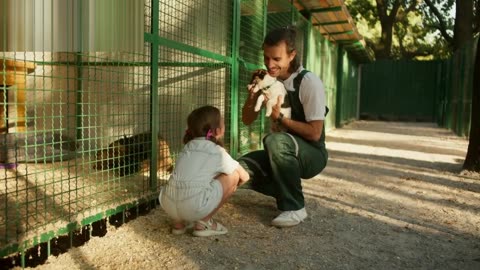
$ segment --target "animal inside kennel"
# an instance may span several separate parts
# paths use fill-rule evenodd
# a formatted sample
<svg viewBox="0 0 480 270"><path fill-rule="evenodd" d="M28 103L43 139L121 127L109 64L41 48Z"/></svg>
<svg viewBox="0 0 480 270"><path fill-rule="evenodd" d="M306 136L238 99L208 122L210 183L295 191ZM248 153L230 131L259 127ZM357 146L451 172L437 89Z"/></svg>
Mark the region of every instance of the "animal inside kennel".
<svg viewBox="0 0 480 270"><path fill-rule="evenodd" d="M40 260L105 233L106 221L117 226L155 206L159 190L167 181L182 143L188 113L197 107L208 104L218 107L224 116L226 125L225 147L234 158L261 147L261 139L269 130L269 118L261 117L248 127L240 122L241 107L247 96L246 87L254 70L264 68L261 48L264 35L273 28L294 25L297 29L297 47L305 68L317 74L324 82L329 112L325 123L327 131L359 117L360 72L362 64L373 61L373 55L358 32L343 1L269 0L202 1L152 0L0 0L0 13L5 24L0 29L0 152L0 255L3 265L33 265L29 261Z"/></svg>

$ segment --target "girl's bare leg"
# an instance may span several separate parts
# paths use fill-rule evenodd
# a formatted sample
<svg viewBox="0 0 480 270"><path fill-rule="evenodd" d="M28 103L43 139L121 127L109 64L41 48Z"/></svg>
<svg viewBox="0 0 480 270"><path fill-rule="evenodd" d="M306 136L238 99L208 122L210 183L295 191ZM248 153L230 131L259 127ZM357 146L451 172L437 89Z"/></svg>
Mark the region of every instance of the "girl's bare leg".
<svg viewBox="0 0 480 270"><path fill-rule="evenodd" d="M217 208L216 208L209 214L205 217L200 220L207 222L212 218L212 217L221 207L233 194L236 190L238 186L239 180L240 179L239 174L237 171L232 172L234 173L228 175L224 174L221 174L215 178L221 183L223 190L223 194L222 199L219 204ZM195 229L203 229L203 227L197 225ZM216 224L214 224L215 228Z"/></svg>
<svg viewBox="0 0 480 270"><path fill-rule="evenodd" d="M172 228L173 227L175 229L182 229L186 227L186 225L184 221L179 221L173 220Z"/></svg>

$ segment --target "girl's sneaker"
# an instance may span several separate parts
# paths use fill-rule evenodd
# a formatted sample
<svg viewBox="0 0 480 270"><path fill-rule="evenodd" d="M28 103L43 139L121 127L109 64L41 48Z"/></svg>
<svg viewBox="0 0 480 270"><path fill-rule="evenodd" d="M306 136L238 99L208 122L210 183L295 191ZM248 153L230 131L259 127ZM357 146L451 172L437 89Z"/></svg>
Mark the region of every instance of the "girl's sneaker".
<svg viewBox="0 0 480 270"><path fill-rule="evenodd" d="M212 236L217 235L222 235L228 233L228 231L223 225L218 222L217 222L212 219L211 219L207 221L209 222L205 222L201 220L197 221L196 224L197 225L192 234L195 236L202 237ZM202 229L197 229L199 224L201 228L202 226Z"/></svg>

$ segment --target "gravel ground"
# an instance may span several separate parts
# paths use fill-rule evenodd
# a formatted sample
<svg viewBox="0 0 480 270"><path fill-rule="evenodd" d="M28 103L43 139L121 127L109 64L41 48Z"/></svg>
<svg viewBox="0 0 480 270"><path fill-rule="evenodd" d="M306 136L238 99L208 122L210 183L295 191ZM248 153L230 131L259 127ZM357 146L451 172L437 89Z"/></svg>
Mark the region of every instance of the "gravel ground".
<svg viewBox="0 0 480 270"><path fill-rule="evenodd" d="M230 231L227 235L208 238L197 238L188 234L176 236L170 234L169 221L160 207L117 228L110 226L105 237L94 237L81 247L73 248L57 257L51 256L46 263L34 269L403 269L480 269L480 174L460 171L469 141L432 124L422 123L378 122L356 121L340 129L327 132L327 147L331 156L327 167L318 177L303 181L308 217L304 223L293 228L281 229L270 226L270 222L278 213L273 199L249 190L240 189L216 216Z"/></svg>

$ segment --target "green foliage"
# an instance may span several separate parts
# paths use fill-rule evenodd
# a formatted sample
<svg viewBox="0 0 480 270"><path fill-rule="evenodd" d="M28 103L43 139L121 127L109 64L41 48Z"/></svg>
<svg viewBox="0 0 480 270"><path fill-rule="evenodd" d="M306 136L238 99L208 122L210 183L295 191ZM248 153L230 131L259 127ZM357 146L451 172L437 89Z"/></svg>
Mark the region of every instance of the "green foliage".
<svg viewBox="0 0 480 270"><path fill-rule="evenodd" d="M455 15L455 0L430 0L435 6L442 16L443 21L444 19L446 29L450 36L453 36L453 31ZM431 8L429 8L425 2L421 2L419 11L422 13L424 21L424 25L432 31L438 30L439 26L439 20Z"/></svg>
<svg viewBox="0 0 480 270"><path fill-rule="evenodd" d="M357 21L363 20L369 28L374 28L379 20L375 7L376 5L374 0L346 0L346 4L353 18Z"/></svg>
<svg viewBox="0 0 480 270"><path fill-rule="evenodd" d="M380 19L387 20L393 18L393 25L391 55L392 58L421 59L440 59L448 57L451 53L450 42L440 31L440 27L444 27L447 34L453 37L454 13L455 13L454 6L455 0L429 0L434 4L438 11L436 13L429 8L424 1L410 0L390 0L384 1L385 5L384 16L380 15L376 0L346 0L345 2L354 20L360 33L371 47L376 54L384 50L381 37L382 33ZM395 4L400 5L396 14L391 14ZM437 15L441 15L441 19L444 22L442 26Z"/></svg>

